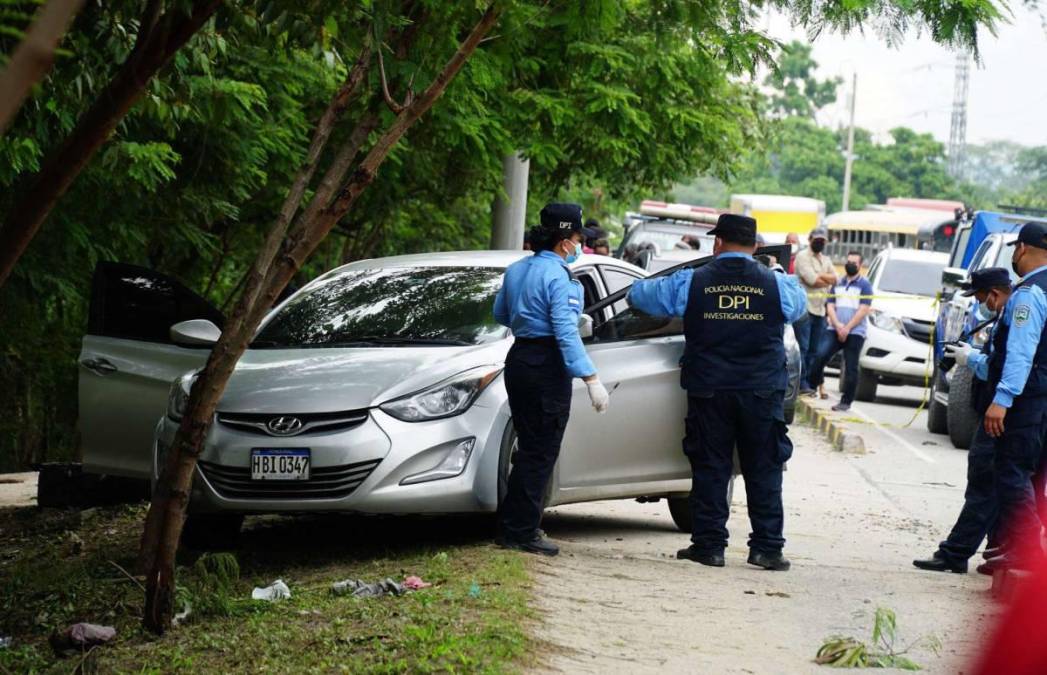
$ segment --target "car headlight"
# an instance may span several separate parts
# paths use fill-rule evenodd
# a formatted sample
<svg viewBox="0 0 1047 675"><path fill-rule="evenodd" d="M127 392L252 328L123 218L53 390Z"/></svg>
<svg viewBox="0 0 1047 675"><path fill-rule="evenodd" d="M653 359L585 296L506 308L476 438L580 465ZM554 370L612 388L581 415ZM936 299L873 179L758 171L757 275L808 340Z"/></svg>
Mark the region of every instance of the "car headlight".
<svg viewBox="0 0 1047 675"><path fill-rule="evenodd" d="M881 310L873 310L870 313L871 322L880 329L900 334L904 334L903 326L901 320L892 314Z"/></svg>
<svg viewBox="0 0 1047 675"><path fill-rule="evenodd" d="M421 391L389 401L379 406L381 410L400 420L408 422L421 422L454 416L465 412L482 392L501 372L502 366L481 366L463 372Z"/></svg>
<svg viewBox="0 0 1047 675"><path fill-rule="evenodd" d="M167 414L170 419L177 422L181 420L185 413L187 408L191 386L197 375L196 373L189 373L174 380L171 386L168 399Z"/></svg>

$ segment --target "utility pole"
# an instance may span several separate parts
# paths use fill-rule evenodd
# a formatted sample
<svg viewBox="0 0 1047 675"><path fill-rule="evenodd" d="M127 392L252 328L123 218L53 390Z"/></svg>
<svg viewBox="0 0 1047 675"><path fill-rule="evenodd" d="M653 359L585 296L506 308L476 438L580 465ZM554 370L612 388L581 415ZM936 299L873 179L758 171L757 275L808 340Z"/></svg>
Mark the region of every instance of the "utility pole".
<svg viewBox="0 0 1047 675"><path fill-rule="evenodd" d="M955 178L960 178L965 168L967 107L970 66L969 54L960 51L957 55L955 69L954 94L948 151L948 166L949 174Z"/></svg>
<svg viewBox="0 0 1047 675"><path fill-rule="evenodd" d="M507 156L503 160L503 193L496 198L494 207L491 243L491 250L522 250L526 217L529 165L529 160L524 158L518 152Z"/></svg>
<svg viewBox="0 0 1047 675"><path fill-rule="evenodd" d="M855 111L856 99L857 73L853 73L852 87L850 98L850 118L847 147L845 157L845 168L841 211L846 211L849 209L852 169L854 154Z"/></svg>

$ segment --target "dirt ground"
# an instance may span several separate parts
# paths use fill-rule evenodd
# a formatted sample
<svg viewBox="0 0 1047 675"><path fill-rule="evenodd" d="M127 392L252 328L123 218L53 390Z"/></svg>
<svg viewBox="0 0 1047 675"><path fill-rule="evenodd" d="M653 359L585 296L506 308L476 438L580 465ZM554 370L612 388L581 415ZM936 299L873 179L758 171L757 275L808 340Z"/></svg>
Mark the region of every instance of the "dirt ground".
<svg viewBox="0 0 1047 675"><path fill-rule="evenodd" d="M930 554L951 525L962 502L965 454L953 451L928 464L870 431L867 456L846 456L833 450L809 428L797 426L791 430L796 450L785 479L787 556L794 562L791 572L766 572L746 565L748 524L739 479L729 525L732 535L725 568L716 569L674 559L676 550L689 544L688 537L675 529L665 504L618 501L560 507L546 514L544 528L562 547L562 556L536 562L536 604L546 618L539 636L550 644L544 663L551 672L825 673L812 659L826 636L843 633L868 641L877 606L889 607L897 613L900 644L904 646L928 635L942 640L940 655L921 645L909 655L929 673L962 673L993 613L989 578L970 572L966 575L919 572L910 561Z"/></svg>

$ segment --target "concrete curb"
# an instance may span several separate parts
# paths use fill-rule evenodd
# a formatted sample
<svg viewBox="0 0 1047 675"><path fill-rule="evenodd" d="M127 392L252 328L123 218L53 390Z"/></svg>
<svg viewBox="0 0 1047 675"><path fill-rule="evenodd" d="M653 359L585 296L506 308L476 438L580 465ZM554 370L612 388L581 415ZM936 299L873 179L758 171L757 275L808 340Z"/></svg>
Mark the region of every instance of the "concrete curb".
<svg viewBox="0 0 1047 675"><path fill-rule="evenodd" d="M833 419L829 413L801 398L796 401L796 412L799 419L814 427L823 434L837 451L853 454L865 454L864 439L858 434L848 430L839 422Z"/></svg>

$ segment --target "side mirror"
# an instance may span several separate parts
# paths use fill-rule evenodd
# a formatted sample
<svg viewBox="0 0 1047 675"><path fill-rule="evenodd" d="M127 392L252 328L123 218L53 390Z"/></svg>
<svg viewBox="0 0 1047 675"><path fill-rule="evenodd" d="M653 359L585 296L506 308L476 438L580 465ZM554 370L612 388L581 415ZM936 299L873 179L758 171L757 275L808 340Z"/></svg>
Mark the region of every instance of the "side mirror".
<svg viewBox="0 0 1047 675"><path fill-rule="evenodd" d="M580 336L583 339L591 338L593 335L593 318L589 315L584 313L580 315L578 323L578 328Z"/></svg>
<svg viewBox="0 0 1047 675"><path fill-rule="evenodd" d="M201 319L180 322L171 326L169 332L171 340L176 344L191 347L214 347L221 335L221 331L211 320Z"/></svg>
<svg viewBox="0 0 1047 675"><path fill-rule="evenodd" d="M942 285L946 290L953 291L957 290L967 277L967 270L956 267L945 267L942 273Z"/></svg>

